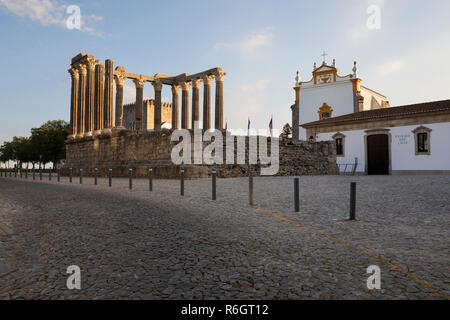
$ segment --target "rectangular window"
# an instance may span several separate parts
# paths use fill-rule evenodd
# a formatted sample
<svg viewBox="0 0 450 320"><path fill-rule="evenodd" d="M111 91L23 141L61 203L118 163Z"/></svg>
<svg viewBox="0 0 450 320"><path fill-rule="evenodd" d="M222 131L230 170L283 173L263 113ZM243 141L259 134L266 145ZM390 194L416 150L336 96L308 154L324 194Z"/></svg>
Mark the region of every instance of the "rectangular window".
<svg viewBox="0 0 450 320"><path fill-rule="evenodd" d="M418 141L418 150L417 150L419 153L428 152L428 133L418 133L417 137Z"/></svg>
<svg viewBox="0 0 450 320"><path fill-rule="evenodd" d="M343 155L343 139L341 138L337 138L335 139L336 143L336 154L339 155Z"/></svg>

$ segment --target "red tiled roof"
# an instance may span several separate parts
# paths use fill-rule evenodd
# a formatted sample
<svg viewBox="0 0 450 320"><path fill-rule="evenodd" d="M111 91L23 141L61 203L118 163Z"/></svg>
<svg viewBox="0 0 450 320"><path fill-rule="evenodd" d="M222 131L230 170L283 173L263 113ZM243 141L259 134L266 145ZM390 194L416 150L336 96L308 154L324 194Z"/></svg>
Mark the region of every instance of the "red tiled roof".
<svg viewBox="0 0 450 320"><path fill-rule="evenodd" d="M417 114L437 112L450 110L450 100L443 100L441 101L429 102L402 106L379 109L359 112L345 115L312 122L301 125L303 127L309 127L317 125L322 125L333 124L343 122L369 120L402 116L407 116Z"/></svg>

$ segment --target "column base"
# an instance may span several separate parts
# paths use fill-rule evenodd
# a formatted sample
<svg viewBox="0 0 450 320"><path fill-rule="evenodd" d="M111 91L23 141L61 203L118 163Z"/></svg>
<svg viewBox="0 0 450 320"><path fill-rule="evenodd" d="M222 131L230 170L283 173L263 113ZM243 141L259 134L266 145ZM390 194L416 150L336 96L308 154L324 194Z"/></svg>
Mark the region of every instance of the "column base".
<svg viewBox="0 0 450 320"><path fill-rule="evenodd" d="M88 137L93 136L93 132L91 130L90 132L86 132L84 133L84 137Z"/></svg>
<svg viewBox="0 0 450 320"><path fill-rule="evenodd" d="M102 132L102 130L96 130L92 133L95 135L100 135Z"/></svg>

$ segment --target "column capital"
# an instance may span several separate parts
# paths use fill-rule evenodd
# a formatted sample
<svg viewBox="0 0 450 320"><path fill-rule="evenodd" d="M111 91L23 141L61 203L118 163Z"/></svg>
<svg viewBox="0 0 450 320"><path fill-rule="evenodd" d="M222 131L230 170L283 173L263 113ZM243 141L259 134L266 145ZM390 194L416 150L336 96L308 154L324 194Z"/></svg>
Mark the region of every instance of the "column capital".
<svg viewBox="0 0 450 320"><path fill-rule="evenodd" d="M141 77L139 78L137 78L132 81L135 83L136 88L143 88L146 81Z"/></svg>
<svg viewBox="0 0 450 320"><path fill-rule="evenodd" d="M202 78L203 83L206 85L211 85L211 83L214 77L213 75L204 75Z"/></svg>
<svg viewBox="0 0 450 320"><path fill-rule="evenodd" d="M224 72L220 72L222 71L218 72L218 73L213 76L215 76L215 80L218 82L222 82L224 78L224 76L227 74Z"/></svg>
<svg viewBox="0 0 450 320"><path fill-rule="evenodd" d="M87 69L86 65L82 64L78 64L80 65L77 65L77 69L78 69L80 75L86 76L87 74Z"/></svg>
<svg viewBox="0 0 450 320"><path fill-rule="evenodd" d="M79 74L77 69L76 68L72 68L68 70L68 71L73 79L77 79L79 78Z"/></svg>
<svg viewBox="0 0 450 320"><path fill-rule="evenodd" d="M127 78L125 72L125 68L122 66L117 66L115 70L116 72L114 76L114 80L115 80L117 86L123 87L124 86L124 82L126 79Z"/></svg>
<svg viewBox="0 0 450 320"><path fill-rule="evenodd" d="M190 82L183 82L181 83L180 84L180 85L183 91L185 91L189 90L189 88L191 84Z"/></svg>
<svg viewBox="0 0 450 320"><path fill-rule="evenodd" d="M195 79L192 79L191 84L192 82L192 87L196 89L199 89L200 88L200 84L202 80L199 78Z"/></svg>
<svg viewBox="0 0 450 320"><path fill-rule="evenodd" d="M152 82L152 84L154 88L155 91L161 91L162 89L163 84L162 83L160 80L156 80Z"/></svg>
<svg viewBox="0 0 450 320"><path fill-rule="evenodd" d="M173 94L179 94L179 91L181 87L180 85L172 85L171 88Z"/></svg>

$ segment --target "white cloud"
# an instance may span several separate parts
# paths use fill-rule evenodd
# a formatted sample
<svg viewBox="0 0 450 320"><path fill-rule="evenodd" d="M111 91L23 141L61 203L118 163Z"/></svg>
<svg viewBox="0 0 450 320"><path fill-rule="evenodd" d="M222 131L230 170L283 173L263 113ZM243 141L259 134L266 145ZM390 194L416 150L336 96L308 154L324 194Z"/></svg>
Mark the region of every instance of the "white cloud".
<svg viewBox="0 0 450 320"><path fill-rule="evenodd" d="M126 83L124 84L123 93L123 103L125 104L134 103L136 100L136 90L134 84L132 85Z"/></svg>
<svg viewBox="0 0 450 320"><path fill-rule="evenodd" d="M57 0L0 0L0 4L10 12L18 16L29 19L44 26L55 25L66 29L66 21L69 15L67 15L65 11L68 6ZM97 31L92 27L87 27L85 23L102 21L104 17L93 15L94 14L86 15L81 14L81 27L80 31L88 33L93 35L102 36L102 32Z"/></svg>
<svg viewBox="0 0 450 320"><path fill-rule="evenodd" d="M405 61L401 60L393 60L395 61L390 61L381 65L376 68L376 71L379 75L384 76L391 74L404 68L406 65Z"/></svg>
<svg viewBox="0 0 450 320"><path fill-rule="evenodd" d="M236 50L248 56L254 54L257 50L270 45L274 36L271 28L267 28L264 32L256 33L248 36L240 41L236 42L222 43L218 43L214 45L214 50L227 49L232 50Z"/></svg>

